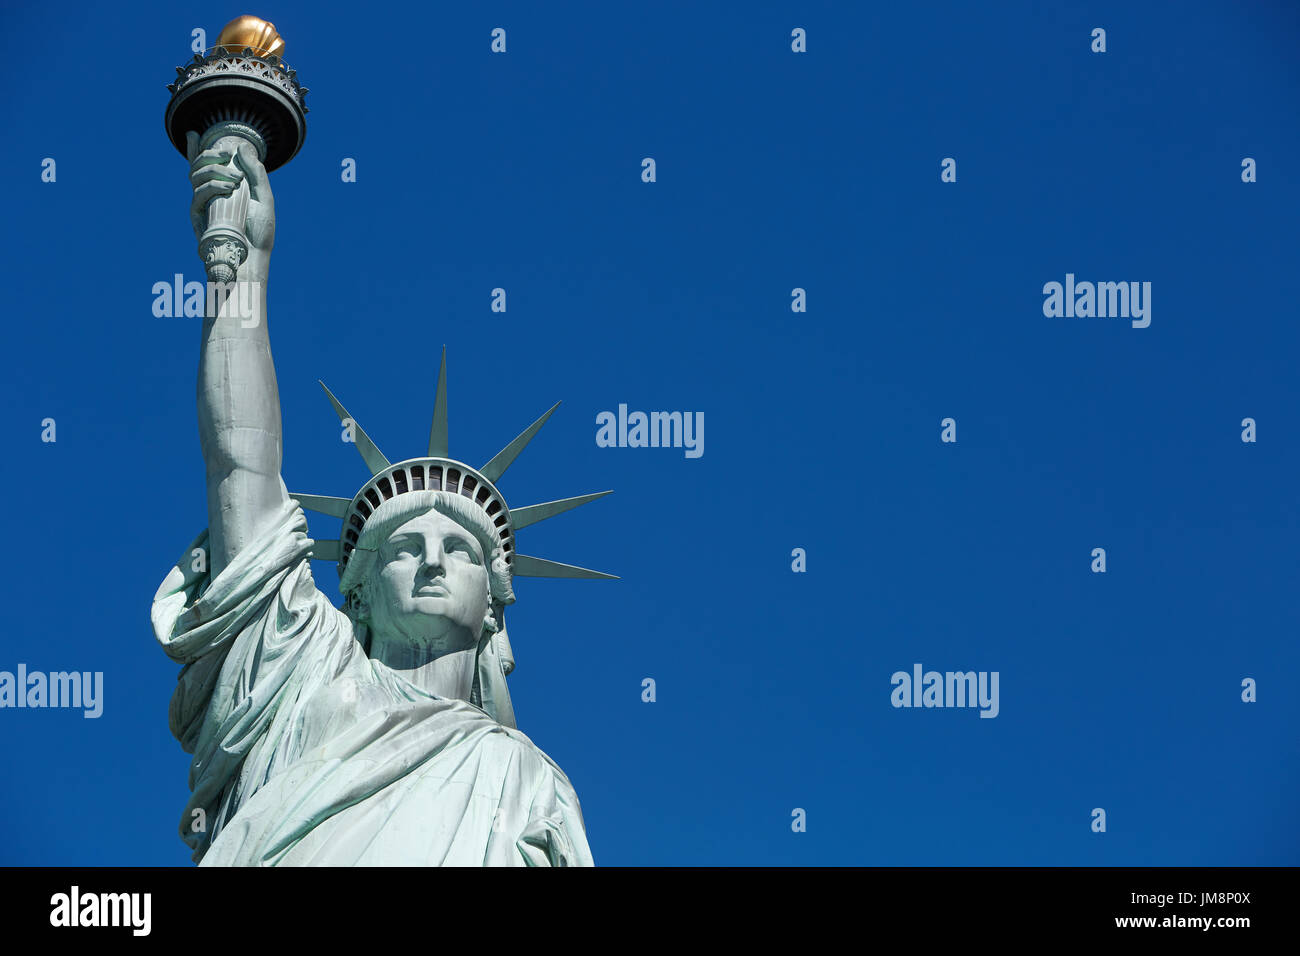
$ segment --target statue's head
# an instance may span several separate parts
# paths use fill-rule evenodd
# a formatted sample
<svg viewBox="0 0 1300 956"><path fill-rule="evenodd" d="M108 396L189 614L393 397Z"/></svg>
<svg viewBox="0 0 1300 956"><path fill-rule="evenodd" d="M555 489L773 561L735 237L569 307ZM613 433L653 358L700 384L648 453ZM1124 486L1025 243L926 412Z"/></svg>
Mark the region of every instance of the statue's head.
<svg viewBox="0 0 1300 956"><path fill-rule="evenodd" d="M479 469L447 457L446 355L444 349L426 457L391 462L328 389L324 391L373 476L352 499L294 494L301 506L343 519L342 535L337 541L316 541L313 557L338 562L339 586L357 639L366 653L390 664L395 656L410 670L412 647L425 659L477 647L476 676L469 700L503 724L515 726L505 678L515 668L504 624L504 608L514 602L513 576L607 579L615 576L516 552L515 531L606 495L600 492L509 509L495 484L555 410L554 405Z"/></svg>
<svg viewBox="0 0 1300 956"><path fill-rule="evenodd" d="M387 501L371 516L350 558L346 611L365 633L358 635L367 649L377 636L385 643L404 643L436 654L479 647L482 641L502 628L503 608L514 601L510 568L505 558L500 534L481 507L468 498L446 491L420 491Z"/></svg>

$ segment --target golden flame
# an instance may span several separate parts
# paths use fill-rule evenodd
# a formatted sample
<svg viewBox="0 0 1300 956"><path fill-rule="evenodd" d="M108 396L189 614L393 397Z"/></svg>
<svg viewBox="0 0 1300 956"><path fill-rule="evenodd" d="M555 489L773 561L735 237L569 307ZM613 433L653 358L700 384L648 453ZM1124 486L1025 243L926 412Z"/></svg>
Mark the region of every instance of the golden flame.
<svg viewBox="0 0 1300 956"><path fill-rule="evenodd" d="M248 47L256 54L262 56L274 55L282 57L285 44L272 23L250 15L243 15L229 22L221 31L214 45L225 47L229 52L237 53Z"/></svg>

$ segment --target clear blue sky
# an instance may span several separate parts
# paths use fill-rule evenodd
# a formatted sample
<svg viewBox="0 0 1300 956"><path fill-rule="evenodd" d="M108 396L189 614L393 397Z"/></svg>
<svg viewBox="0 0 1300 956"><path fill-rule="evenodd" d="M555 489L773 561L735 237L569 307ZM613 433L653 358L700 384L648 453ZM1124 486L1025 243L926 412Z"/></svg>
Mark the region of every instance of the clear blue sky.
<svg viewBox="0 0 1300 956"><path fill-rule="evenodd" d="M194 403L200 320L152 315L154 282L203 278L188 219L187 165L164 138L165 85L190 54L190 32L250 11L274 20L310 96L307 144L272 180L279 218L269 297L290 490L351 496L368 475L315 382L324 379L392 459L424 453L440 346L448 345L452 455L480 465L558 398L565 403L500 484L512 506L613 487L615 495L519 534L525 552L616 572L620 582L521 581L509 625L519 667L510 682L521 727L574 781L597 864L1298 864L1297 645L1298 320L1295 295L1299 15L1291 4L1001 4L984 13L962 4L272 4L225 8L146 1L132 6L31 5L2 12L5 361L5 607L0 669L104 671L105 712L0 710L0 863L190 865L177 831L189 762L166 727L176 670L151 637L148 606L160 580L207 520ZM890 707L891 673L925 668L1000 672L1000 713ZM704 412L705 451L597 448L595 417L617 407ZM1042 285L1077 278L1152 282L1152 322L1044 317ZM317 580L337 597L333 567L316 564ZM790 52L792 28L807 29L808 53ZM940 183L942 158L957 159L958 182ZM338 522L312 516L313 534L332 538ZM508 312L489 311L492 288L507 289ZM807 289L808 313L791 313L792 288ZM1258 161L1258 183L1241 182L1242 157ZM940 420L952 416L959 442L940 443ZM488 51L496 26L507 29L507 54ZM1107 29L1107 53L1090 52L1092 28ZM1258 443L1240 441L1242 418L1258 421ZM1240 701L1242 678L1258 681L1258 703ZM1107 833L1090 832L1092 808L1107 809ZM1107 573L1090 573L1093 548L1107 549ZM357 160L358 182L341 183L342 158ZM657 160L657 183L641 182L642 158ZM807 549L807 573L791 572L793 548ZM642 678L657 680L657 702L641 702ZM807 810L807 833L791 832L792 809ZM57 181L41 182L42 158L56 159ZM57 442L40 441L44 418L57 420Z"/></svg>

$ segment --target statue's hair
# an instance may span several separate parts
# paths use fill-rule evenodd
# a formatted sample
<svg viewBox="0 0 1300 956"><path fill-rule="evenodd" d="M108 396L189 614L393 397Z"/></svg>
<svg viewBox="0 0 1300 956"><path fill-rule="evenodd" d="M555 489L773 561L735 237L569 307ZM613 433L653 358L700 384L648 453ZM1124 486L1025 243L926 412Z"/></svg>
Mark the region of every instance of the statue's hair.
<svg viewBox="0 0 1300 956"><path fill-rule="evenodd" d="M499 534L491 519L481 507L469 498L448 491L412 491L385 501L368 519L350 558L340 588L345 599L344 612L352 619L362 645L369 650L368 629L358 618L359 606L374 575L383 566L378 564L378 548L397 528L416 517L436 511L449 517L475 536L482 550L488 574L489 602L499 627L504 606L514 603L511 568L506 560Z"/></svg>

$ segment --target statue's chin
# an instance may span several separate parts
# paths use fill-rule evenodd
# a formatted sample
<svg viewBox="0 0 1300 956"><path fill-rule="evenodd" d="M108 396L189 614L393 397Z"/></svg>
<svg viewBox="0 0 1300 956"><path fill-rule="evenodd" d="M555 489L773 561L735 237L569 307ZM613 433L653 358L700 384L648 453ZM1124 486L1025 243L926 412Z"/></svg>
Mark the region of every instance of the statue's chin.
<svg viewBox="0 0 1300 956"><path fill-rule="evenodd" d="M477 648L477 636L470 627L444 613L446 603L441 600L420 599L415 602L417 606L404 615L400 624L377 631L372 630L371 653L373 657L376 648L383 648L404 657L412 651L431 659L459 651ZM436 604L435 608L419 606L425 602Z"/></svg>

